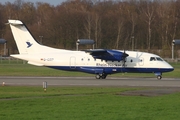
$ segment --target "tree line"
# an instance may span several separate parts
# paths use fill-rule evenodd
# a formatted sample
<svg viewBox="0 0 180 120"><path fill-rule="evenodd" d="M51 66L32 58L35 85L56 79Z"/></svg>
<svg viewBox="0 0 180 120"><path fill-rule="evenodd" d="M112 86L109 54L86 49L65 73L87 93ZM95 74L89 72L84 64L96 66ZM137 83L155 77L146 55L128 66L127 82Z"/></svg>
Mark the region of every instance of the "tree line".
<svg viewBox="0 0 180 120"><path fill-rule="evenodd" d="M156 50L161 56L170 57L171 46L172 40L180 38L180 0L120 0L116 1L108 0L68 0L56 6L41 2L31 3L33 2L25 2L22 0L15 0L13 3L7 2L4 4L0 4L0 36L8 41L7 47L10 51L10 53L17 53L17 48L13 39L12 34L8 25L4 25L6 24L8 19L18 19L24 22L28 27L36 39L46 45L53 47L67 49L76 49L76 41L79 39L91 39L95 40L95 48L115 49L138 50L144 50L149 51ZM90 48L86 46L87 47L82 47L83 49Z"/></svg>

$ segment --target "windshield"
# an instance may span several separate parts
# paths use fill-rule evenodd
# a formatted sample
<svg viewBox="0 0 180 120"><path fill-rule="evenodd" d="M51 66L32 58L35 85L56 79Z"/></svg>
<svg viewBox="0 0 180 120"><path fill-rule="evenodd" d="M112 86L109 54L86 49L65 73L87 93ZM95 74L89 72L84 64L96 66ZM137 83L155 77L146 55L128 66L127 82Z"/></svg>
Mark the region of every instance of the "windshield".
<svg viewBox="0 0 180 120"><path fill-rule="evenodd" d="M157 61L163 61L163 59L159 57L156 57Z"/></svg>
<svg viewBox="0 0 180 120"><path fill-rule="evenodd" d="M155 57L150 57L150 61L156 61Z"/></svg>
<svg viewBox="0 0 180 120"><path fill-rule="evenodd" d="M163 61L163 59L159 57L150 57L150 61Z"/></svg>

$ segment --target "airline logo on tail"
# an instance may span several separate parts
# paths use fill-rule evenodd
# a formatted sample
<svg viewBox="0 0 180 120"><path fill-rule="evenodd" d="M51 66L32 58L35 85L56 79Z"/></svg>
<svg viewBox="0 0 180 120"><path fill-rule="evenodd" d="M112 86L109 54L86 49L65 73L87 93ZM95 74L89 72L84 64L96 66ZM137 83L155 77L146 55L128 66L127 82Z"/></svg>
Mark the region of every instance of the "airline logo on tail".
<svg viewBox="0 0 180 120"><path fill-rule="evenodd" d="M26 42L28 46L26 47L28 48L32 46L33 45L29 42Z"/></svg>

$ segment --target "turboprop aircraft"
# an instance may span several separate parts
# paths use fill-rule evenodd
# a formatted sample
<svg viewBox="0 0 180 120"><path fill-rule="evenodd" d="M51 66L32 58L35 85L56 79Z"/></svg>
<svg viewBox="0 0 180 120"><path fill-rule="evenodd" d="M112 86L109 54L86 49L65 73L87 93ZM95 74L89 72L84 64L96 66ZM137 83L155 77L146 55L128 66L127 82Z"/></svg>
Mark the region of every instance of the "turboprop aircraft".
<svg viewBox="0 0 180 120"><path fill-rule="evenodd" d="M13 35L19 52L19 54L15 54L11 55L12 57L28 61L28 63L33 65L40 66L44 66L56 69L70 71L79 71L88 73L95 74L96 79L106 79L107 75L121 72L144 73L154 73L157 77L157 79L162 79L162 72L169 72L174 70L174 68L157 55L149 53L144 52L132 51L117 50L103 49L93 49L81 51L76 51L61 49L52 48L38 43L31 34L25 24L19 20L8 20Z"/></svg>

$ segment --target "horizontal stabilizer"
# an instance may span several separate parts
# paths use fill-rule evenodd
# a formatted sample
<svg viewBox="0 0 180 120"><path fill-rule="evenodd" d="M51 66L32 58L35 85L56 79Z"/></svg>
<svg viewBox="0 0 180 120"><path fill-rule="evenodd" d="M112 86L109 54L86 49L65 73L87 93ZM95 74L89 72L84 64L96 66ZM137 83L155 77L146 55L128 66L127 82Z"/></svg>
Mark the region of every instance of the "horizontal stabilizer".
<svg viewBox="0 0 180 120"><path fill-rule="evenodd" d="M28 65L29 64L37 66L44 66L44 65L39 63L28 61Z"/></svg>
<svg viewBox="0 0 180 120"><path fill-rule="evenodd" d="M24 60L27 60L27 55L25 53L24 55L18 54L12 54L14 55L9 55L12 57Z"/></svg>
<svg viewBox="0 0 180 120"><path fill-rule="evenodd" d="M32 56L30 56L26 54L22 55L23 54L16 54L12 55L9 56L20 59L27 61L28 61L28 64L39 66L43 66L45 65L37 62L35 62L36 60L35 59L33 60L34 57Z"/></svg>
<svg viewBox="0 0 180 120"><path fill-rule="evenodd" d="M9 22L9 24L15 25L19 25L23 24L21 21L17 20L8 20Z"/></svg>

